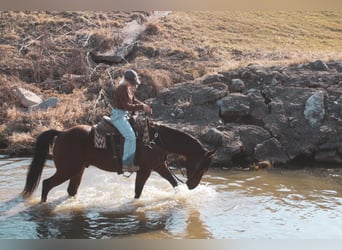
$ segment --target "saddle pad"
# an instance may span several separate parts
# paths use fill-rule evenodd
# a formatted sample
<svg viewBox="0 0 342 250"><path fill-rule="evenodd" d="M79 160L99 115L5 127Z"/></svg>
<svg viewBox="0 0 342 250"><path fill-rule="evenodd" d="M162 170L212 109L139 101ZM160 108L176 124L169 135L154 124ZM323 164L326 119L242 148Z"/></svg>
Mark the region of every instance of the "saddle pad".
<svg viewBox="0 0 342 250"><path fill-rule="evenodd" d="M106 149L106 136L101 135L97 130L98 129L95 129L94 138L94 144L95 148L100 149Z"/></svg>

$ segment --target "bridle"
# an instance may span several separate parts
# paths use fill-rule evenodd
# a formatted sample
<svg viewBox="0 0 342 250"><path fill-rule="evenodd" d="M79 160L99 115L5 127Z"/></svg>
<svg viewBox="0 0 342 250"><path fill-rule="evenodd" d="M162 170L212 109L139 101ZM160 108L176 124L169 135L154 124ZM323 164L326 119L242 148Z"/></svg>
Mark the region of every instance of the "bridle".
<svg viewBox="0 0 342 250"><path fill-rule="evenodd" d="M148 140L148 145L150 148L155 147L156 147L167 154L168 152L167 150L163 149L163 147L161 146L165 145L165 143L161 136L161 135L158 130L158 126L156 126L156 130L153 135L153 138L151 138L151 129L150 122L148 118L149 117L145 117L146 129L148 135L149 141ZM166 166L171 174L175 179L183 184L185 184L185 181L184 181L177 176L176 175L174 172L172 168L171 169L168 165ZM184 173L181 168L180 170L183 177L186 175ZM159 142L159 146L156 142L157 138ZM162 167L161 165L158 169L161 167Z"/></svg>
<svg viewBox="0 0 342 250"><path fill-rule="evenodd" d="M146 128L148 134L149 142L148 140L148 145L150 148L154 147L158 147L160 150L165 152L165 153L169 152L167 150L163 149L163 145L165 146L166 144L158 130L158 126L155 127L155 131L156 130L153 135L153 138L151 138L151 128L149 119L146 117L145 116ZM185 181L184 181L177 176L176 175L173 170L173 169L168 166L167 167L172 176L177 180L183 184L185 184ZM196 170L200 168L200 165L204 158L204 155L202 155L200 160L198 162L195 167L195 171ZM190 181L197 176L197 173L196 173L189 178L187 176L188 180L186 181ZM185 177L185 175L182 169L180 169L182 176ZM156 141L156 140L158 139L158 145Z"/></svg>

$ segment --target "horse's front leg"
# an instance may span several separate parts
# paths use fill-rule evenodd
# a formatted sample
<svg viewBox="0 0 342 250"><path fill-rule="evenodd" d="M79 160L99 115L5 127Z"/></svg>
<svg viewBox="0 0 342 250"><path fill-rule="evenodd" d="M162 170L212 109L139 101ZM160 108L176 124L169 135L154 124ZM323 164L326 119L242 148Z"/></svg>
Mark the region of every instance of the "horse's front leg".
<svg viewBox="0 0 342 250"><path fill-rule="evenodd" d="M151 173L151 170L140 169L137 173L136 179L135 182L135 196L134 198L138 199L140 196L142 192L144 186Z"/></svg>
<svg viewBox="0 0 342 250"><path fill-rule="evenodd" d="M168 181L169 181L170 184L174 187L175 187L179 184L177 182L166 166L166 164L164 164L164 165L154 170L159 174L159 175Z"/></svg>

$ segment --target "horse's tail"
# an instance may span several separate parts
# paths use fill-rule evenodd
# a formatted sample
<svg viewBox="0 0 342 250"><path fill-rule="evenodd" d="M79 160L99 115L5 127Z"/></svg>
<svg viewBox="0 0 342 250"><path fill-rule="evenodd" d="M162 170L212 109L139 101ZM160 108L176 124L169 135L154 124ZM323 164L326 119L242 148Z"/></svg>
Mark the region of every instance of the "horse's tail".
<svg viewBox="0 0 342 250"><path fill-rule="evenodd" d="M39 135L36 142L36 146L33 159L29 167L28 174L27 174L25 187L21 194L25 198L29 197L35 190L40 180L41 174L47 158L49 151L49 146L52 145L54 138L63 132L52 129L47 131L46 131Z"/></svg>

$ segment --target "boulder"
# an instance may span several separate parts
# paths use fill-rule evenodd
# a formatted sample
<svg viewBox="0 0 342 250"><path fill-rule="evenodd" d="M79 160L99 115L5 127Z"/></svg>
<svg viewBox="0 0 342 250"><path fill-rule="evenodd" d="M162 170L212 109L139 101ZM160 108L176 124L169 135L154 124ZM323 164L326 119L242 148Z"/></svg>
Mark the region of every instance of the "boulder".
<svg viewBox="0 0 342 250"><path fill-rule="evenodd" d="M322 162L327 163L333 163L342 164L342 156L338 151L334 150L324 150L317 152L314 157L315 161L322 163Z"/></svg>
<svg viewBox="0 0 342 250"><path fill-rule="evenodd" d="M321 60L317 60L317 61L310 63L309 62L309 66L310 66L312 70L321 71L326 71L330 70L326 63L325 63Z"/></svg>
<svg viewBox="0 0 342 250"><path fill-rule="evenodd" d="M266 130L259 126L249 125L242 125L237 128L237 132L241 141L243 146L243 150L246 155L250 155L251 156L254 154L255 148L259 143L269 139L271 138L271 134Z"/></svg>
<svg viewBox="0 0 342 250"><path fill-rule="evenodd" d="M47 110L49 108L55 108L57 105L59 101L58 98L54 97L51 97L44 101L39 104L33 105L28 108L28 111L31 112L41 110Z"/></svg>
<svg viewBox="0 0 342 250"><path fill-rule="evenodd" d="M238 122L242 120L247 117L248 117L250 110L250 99L246 95L238 93L233 93L217 101L217 105L219 106L220 117L226 122Z"/></svg>
<svg viewBox="0 0 342 250"><path fill-rule="evenodd" d="M280 143L277 139L273 138L271 138L261 143L256 145L254 155L255 153L255 158L259 161L263 161L267 160L274 163L275 164L284 164L288 162L289 158L284 151Z"/></svg>
<svg viewBox="0 0 342 250"><path fill-rule="evenodd" d="M342 72L342 62L341 62L336 65L336 69L338 72Z"/></svg>
<svg viewBox="0 0 342 250"><path fill-rule="evenodd" d="M224 133L219 130L215 128L210 128L202 137L202 141L203 141L209 144L216 146L221 146L223 145L224 137Z"/></svg>
<svg viewBox="0 0 342 250"><path fill-rule="evenodd" d="M172 87L164 89L158 93L158 99L161 103L168 104L172 104L170 105L176 104L180 105L181 104L201 105L211 103L215 103L219 99L228 94L226 85L222 83L214 83L205 85L193 83L183 83L181 84L177 84Z"/></svg>
<svg viewBox="0 0 342 250"><path fill-rule="evenodd" d="M323 91L317 91L311 96L307 99L305 106L304 113L305 119L309 122L310 126L315 127L316 127L320 126L323 121L325 114L324 99L324 95Z"/></svg>
<svg viewBox="0 0 342 250"><path fill-rule="evenodd" d="M243 147L241 141L235 140L233 141L232 141L230 145L228 145L220 147L216 147L217 150L215 155L213 159L213 164L216 165L227 167L233 167L234 165L234 158L242 154L242 149Z"/></svg>
<svg viewBox="0 0 342 250"><path fill-rule="evenodd" d="M232 79L231 84L228 86L231 88L229 88L231 92L238 92L242 93L245 87L245 83L240 79Z"/></svg>
<svg viewBox="0 0 342 250"><path fill-rule="evenodd" d="M17 87L13 89L13 93L18 99L21 104L26 107L29 107L33 105L36 105L42 102L42 98L37 95L34 93L26 89L19 87Z"/></svg>

